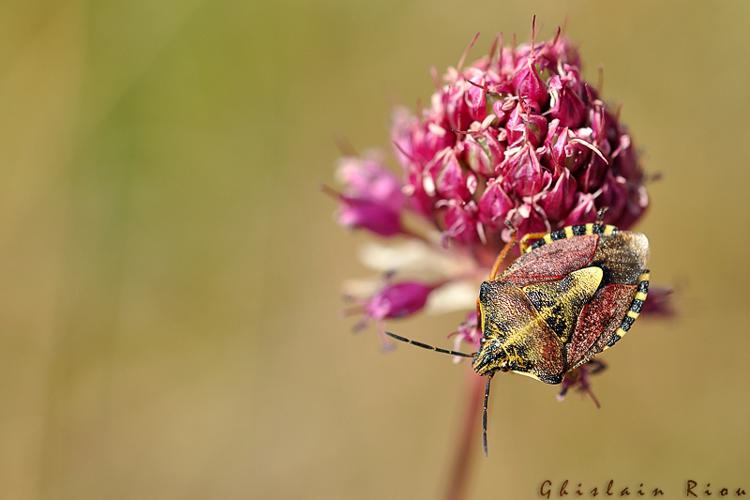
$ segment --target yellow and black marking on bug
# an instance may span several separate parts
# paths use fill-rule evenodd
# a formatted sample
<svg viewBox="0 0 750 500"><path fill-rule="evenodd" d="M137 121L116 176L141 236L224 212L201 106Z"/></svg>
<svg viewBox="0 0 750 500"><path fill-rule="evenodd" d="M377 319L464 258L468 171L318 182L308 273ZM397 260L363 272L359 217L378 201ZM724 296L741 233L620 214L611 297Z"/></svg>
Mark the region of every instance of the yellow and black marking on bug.
<svg viewBox="0 0 750 500"><path fill-rule="evenodd" d="M483 334L479 351L470 354L439 348L389 333L395 339L447 354L472 358L474 370L480 375L487 376L483 412L483 446L487 454L487 408L491 379L496 372L515 372L549 384L560 384L565 374L590 361L596 355L614 345L629 331L640 312L648 293L649 271L645 268L648 255L648 241L644 234L619 230L615 227L598 222L566 227L547 234L529 234L519 241L520 255L498 276L498 269L515 243L512 239L499 255L488 280L482 283L477 304L480 330Z"/></svg>

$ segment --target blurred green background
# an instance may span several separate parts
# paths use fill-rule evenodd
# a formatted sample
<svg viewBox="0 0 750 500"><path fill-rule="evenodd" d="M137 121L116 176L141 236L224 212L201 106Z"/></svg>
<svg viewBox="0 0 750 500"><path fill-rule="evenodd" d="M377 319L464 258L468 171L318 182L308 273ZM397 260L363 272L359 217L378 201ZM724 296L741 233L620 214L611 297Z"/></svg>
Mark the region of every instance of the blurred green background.
<svg viewBox="0 0 750 500"><path fill-rule="evenodd" d="M652 280L678 288L678 319L641 322L635 335L605 355L612 368L595 381L602 409L575 395L557 404L554 389L522 377L496 378L491 405L491 457L479 460L470 487L471 498L534 498L543 479L658 486L677 499L684 479L750 489L750 394L748 390L748 187L750 2L499 1L319 2L7 0L0 7L0 295L0 499L335 499L440 498L463 413L466 368L406 347L382 356L373 332L354 337L341 316L340 282L368 275L355 256L364 235L351 235L334 224L332 202L319 192L319 184L331 181L340 136L362 149L372 146L390 149L387 129L392 105L425 102L432 88L428 67L453 65L476 30L484 34L473 55L483 54L497 30L527 38L533 12L545 38L567 19L567 35L579 44L589 80L604 65L606 99L624 104L623 112L650 173L662 172L663 180L650 186L653 208L641 226L652 242ZM396 326L403 334L439 342L461 317L448 315L404 321Z"/></svg>

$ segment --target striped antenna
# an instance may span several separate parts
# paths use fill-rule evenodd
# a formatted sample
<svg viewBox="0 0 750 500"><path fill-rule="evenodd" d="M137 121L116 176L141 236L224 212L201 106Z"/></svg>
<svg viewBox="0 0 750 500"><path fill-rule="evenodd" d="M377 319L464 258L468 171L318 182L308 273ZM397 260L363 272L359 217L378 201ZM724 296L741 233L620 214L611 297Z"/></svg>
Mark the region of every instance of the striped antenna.
<svg viewBox="0 0 750 500"><path fill-rule="evenodd" d="M386 331L385 334L394 339L399 341L417 346L426 349L435 351L440 353L463 357L472 358L475 354L469 354L465 353L441 348L430 345L414 340L409 339L395 334L391 332Z"/></svg>
<svg viewBox="0 0 750 500"><path fill-rule="evenodd" d="M484 455L488 457L488 442L487 431L488 409L488 404L490 392L490 386L492 375L489 375L486 382L485 389L483 409L482 420L482 440Z"/></svg>

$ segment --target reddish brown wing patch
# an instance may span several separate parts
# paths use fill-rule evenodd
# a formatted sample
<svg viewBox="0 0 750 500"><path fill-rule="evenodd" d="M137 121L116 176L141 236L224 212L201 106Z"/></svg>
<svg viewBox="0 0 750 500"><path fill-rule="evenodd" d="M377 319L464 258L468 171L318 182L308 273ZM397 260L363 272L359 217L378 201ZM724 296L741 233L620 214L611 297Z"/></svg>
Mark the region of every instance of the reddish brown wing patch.
<svg viewBox="0 0 750 500"><path fill-rule="evenodd" d="M538 329L536 333L527 337L522 344L525 349L526 356L529 362L529 366L513 370L521 373L527 373L548 384L557 384L562 381L564 361L561 343L557 336L545 323L537 327Z"/></svg>
<svg viewBox="0 0 750 500"><path fill-rule="evenodd" d="M565 347L566 364L571 369L586 361L593 355L603 350L620 325L631 304L638 287L634 285L611 284L600 289L594 297L581 311L571 340Z"/></svg>
<svg viewBox="0 0 750 500"><path fill-rule="evenodd" d="M530 252L522 255L512 263L499 279L503 281L510 282L520 287L545 281L560 280L573 271L586 267L593 261L599 239L599 235L591 234L553 241Z"/></svg>

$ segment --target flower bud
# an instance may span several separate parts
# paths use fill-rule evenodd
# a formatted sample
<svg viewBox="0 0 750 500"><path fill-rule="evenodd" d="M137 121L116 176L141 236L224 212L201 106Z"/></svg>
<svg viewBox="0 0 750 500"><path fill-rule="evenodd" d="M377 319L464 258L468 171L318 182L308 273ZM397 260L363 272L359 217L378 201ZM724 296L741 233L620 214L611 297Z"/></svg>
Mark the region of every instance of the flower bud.
<svg viewBox="0 0 750 500"><path fill-rule="evenodd" d="M473 193L469 190L473 186L475 189L475 185L471 175L465 175L453 150L445 150L442 160L442 165L437 172L435 182L437 193L442 197L446 199L452 199L469 200Z"/></svg>
<svg viewBox="0 0 750 500"><path fill-rule="evenodd" d="M595 196L588 193L579 193L574 207L560 226L577 225L596 221L597 209L594 202Z"/></svg>
<svg viewBox="0 0 750 500"><path fill-rule="evenodd" d="M430 120L420 123L407 110L399 109L394 115L392 133L392 140L396 147L398 157L403 166L409 168L420 168L432 160L437 153L448 147L452 147L456 138L438 122Z"/></svg>
<svg viewBox="0 0 750 500"><path fill-rule="evenodd" d="M549 219L556 220L561 220L571 209L575 201L576 195L576 181L570 174L569 170L564 169L552 187L543 194L539 201L539 204Z"/></svg>
<svg viewBox="0 0 750 500"><path fill-rule="evenodd" d="M492 180L488 184L478 203L479 218L480 222L491 228L495 228L502 227L502 221L504 221L508 213L514 206L514 202L510 197L503 189L500 181Z"/></svg>
<svg viewBox="0 0 750 500"><path fill-rule="evenodd" d="M464 141L464 157L466 162L471 169L478 174L486 178L494 176L496 169L500 164L504 158L504 146L488 131L484 131L474 134L469 134Z"/></svg>
<svg viewBox="0 0 750 500"><path fill-rule="evenodd" d="M444 216L444 224L446 228L443 234L444 240L451 240L467 246L471 246L479 241L479 235L477 231L477 210L476 205L472 202L468 204L462 204L455 201L447 202L447 206Z"/></svg>
<svg viewBox="0 0 750 500"><path fill-rule="evenodd" d="M514 155L506 157L505 166L501 167L503 171L508 173L508 177L505 180L505 185L510 188L520 197L531 196L538 193L542 186L543 180L542 169L536 151L528 142L524 147L517 151Z"/></svg>
<svg viewBox="0 0 750 500"><path fill-rule="evenodd" d="M450 129L462 131L467 129L470 124L473 120L465 98L465 94L464 85L468 85L463 80L457 83L450 85L447 90L443 95L442 101L444 106L445 117L449 125Z"/></svg>
<svg viewBox="0 0 750 500"><path fill-rule="evenodd" d="M401 188L401 183L393 173L384 167L374 158L363 158L348 157L341 160L337 176L345 186L343 194L328 188L323 189L340 201L339 223L347 227L365 229L381 236L388 237L402 233L401 214L405 201Z"/></svg>
<svg viewBox="0 0 750 500"><path fill-rule="evenodd" d="M469 80L473 83L465 82L465 88L464 97L468 112L472 119L479 122L483 121L487 115L487 95L484 85L484 79L480 71L478 75Z"/></svg>
<svg viewBox="0 0 750 500"><path fill-rule="evenodd" d="M601 194L598 200L601 207L606 207L607 211L605 216L605 220L619 225L619 220L623 213L628 202L628 190L625 178L619 176L615 176L610 173L607 176L601 188Z"/></svg>
<svg viewBox="0 0 750 500"><path fill-rule="evenodd" d="M614 160L613 167L619 174L626 178L636 181L640 181L642 177L642 173L638 165L635 152L631 144L631 138L626 134L622 134L619 139L619 144L613 155Z"/></svg>
<svg viewBox="0 0 750 500"><path fill-rule="evenodd" d="M408 173L406 185L402 189L409 202L409 207L416 212L426 217L433 215L435 202L434 193L428 193L424 186L424 179L425 173L412 171Z"/></svg>
<svg viewBox="0 0 750 500"><path fill-rule="evenodd" d="M526 202L513 211L511 220L517 232L517 236L521 238L526 234L543 232L548 232L550 228L545 216L539 212L539 209L530 203Z"/></svg>
<svg viewBox="0 0 750 500"><path fill-rule="evenodd" d="M542 80L535 65L535 61L533 57L527 57L521 64L521 66L512 79L513 86L516 94L524 100L530 105L534 106L537 110L541 109L546 103L548 99L548 95L546 86Z"/></svg>
<svg viewBox="0 0 750 500"><path fill-rule="evenodd" d="M549 82L550 104L550 116L559 120L562 126L575 128L579 126L585 116L585 105L570 83L562 80L560 76L554 75Z"/></svg>
<svg viewBox="0 0 750 500"><path fill-rule="evenodd" d="M514 144L522 139L524 139L536 147L542 144L547 134L548 126L546 118L540 115L532 113L526 113L522 110L522 106L520 103L510 114L506 127L508 134L508 140L509 144Z"/></svg>
<svg viewBox="0 0 750 500"><path fill-rule="evenodd" d="M384 237L389 237L397 235L403 232L399 213L392 210L382 202L371 200L348 197L344 195L340 195L341 204L338 219L340 224L347 227L358 229L364 229Z"/></svg>
<svg viewBox="0 0 750 500"><path fill-rule="evenodd" d="M626 204L622 214L617 222L618 227L626 229L632 226L643 214L647 208L649 201L648 195L644 186L640 185L628 185L628 195Z"/></svg>
<svg viewBox="0 0 750 500"><path fill-rule="evenodd" d="M558 171L564 168L576 173L589 159L592 153L591 149L576 140L581 135L588 138L587 129L579 129L575 134L566 127L555 130L555 135L549 134L546 142L551 165Z"/></svg>
<svg viewBox="0 0 750 500"><path fill-rule="evenodd" d="M455 350L460 350L461 343L464 342L477 348L479 347L482 336L482 332L478 329L478 315L476 309L468 313L464 321L460 323L457 329L454 347Z"/></svg>
<svg viewBox="0 0 750 500"><path fill-rule="evenodd" d="M598 154L592 154L587 166L577 174L578 183L582 191L587 192L592 192L597 190L601 185L608 168L607 164Z"/></svg>
<svg viewBox="0 0 750 500"><path fill-rule="evenodd" d="M404 203L404 197L401 191L402 183L394 173L382 165L375 156L365 157L366 158L345 157L340 160L337 175L338 179L345 187L345 192L347 196L381 202L395 211L401 210Z"/></svg>
<svg viewBox="0 0 750 500"><path fill-rule="evenodd" d="M379 320L404 317L415 313L423 309L431 292L437 287L419 282L401 282L387 285L374 295L367 300L364 307L366 315L372 319Z"/></svg>
<svg viewBox="0 0 750 500"><path fill-rule="evenodd" d="M517 105L517 99L511 96L508 96L503 98L495 100L492 105L493 113L497 118L498 124L503 124L509 119L510 115Z"/></svg>

